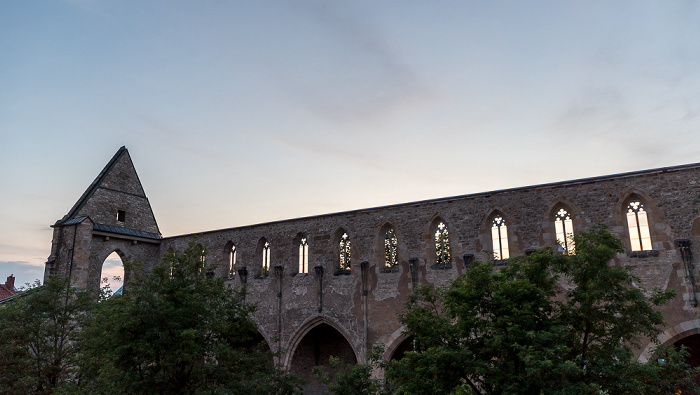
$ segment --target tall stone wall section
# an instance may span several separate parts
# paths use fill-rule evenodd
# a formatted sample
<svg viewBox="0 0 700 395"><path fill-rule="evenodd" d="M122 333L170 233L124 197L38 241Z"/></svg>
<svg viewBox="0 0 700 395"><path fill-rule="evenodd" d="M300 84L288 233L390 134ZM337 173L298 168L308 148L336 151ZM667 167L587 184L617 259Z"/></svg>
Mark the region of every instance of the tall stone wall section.
<svg viewBox="0 0 700 395"><path fill-rule="evenodd" d="M247 268L249 275L247 280L248 300L258 304L255 319L261 332L272 348L283 352L280 362L289 367L296 347L307 332L320 323L328 324L344 336L355 352L357 360L363 360L369 347L376 343L385 345L388 357L402 340L401 325L397 317L414 285L409 262L417 258L417 284L431 283L443 286L469 269L462 256L472 254L476 260L490 260L491 243L491 221L494 215L501 215L506 221L511 256L524 255L528 250L546 246L557 248L553 214L562 206L573 215L574 232L579 232L599 222L608 226L631 251L626 219L626 207L631 199L642 200L648 215L654 252L635 254L619 254L613 264L629 266L644 288L675 288L679 295L669 304L661 308L670 328L688 322L700 322L699 309L691 302L698 298L692 290L698 286L689 282L675 239L690 239L694 250L700 243L700 164L676 167L425 201L254 225L166 238L160 244L160 256L173 249L183 249L192 240L207 247L209 261L218 265L217 275L228 276L228 250L232 243L236 248L236 269ZM436 266L434 234L437 222L444 222L449 230L452 265ZM398 241L399 269L384 270L384 231L388 225L395 229ZM340 236L345 232L351 237L351 269L349 274L337 274ZM309 244L309 273L298 274L298 239L305 236ZM261 274L262 261L261 242L263 238L270 243L272 271L266 277ZM229 280L232 287L243 287L240 275ZM324 268L320 279L315 271L316 265ZM693 278L698 279L697 269L692 269ZM281 274L273 268L277 266L283 268ZM366 265L364 282L362 262Z"/></svg>

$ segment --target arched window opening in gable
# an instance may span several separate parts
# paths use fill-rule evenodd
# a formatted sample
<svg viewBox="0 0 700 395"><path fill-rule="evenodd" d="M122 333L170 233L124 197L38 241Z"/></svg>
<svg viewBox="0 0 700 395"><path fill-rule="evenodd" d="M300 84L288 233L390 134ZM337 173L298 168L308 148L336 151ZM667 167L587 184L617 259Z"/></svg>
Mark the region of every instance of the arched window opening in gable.
<svg viewBox="0 0 700 395"><path fill-rule="evenodd" d="M642 203L638 200L634 200L629 203L627 207L627 222L630 239L630 242L632 251L637 251L652 250L651 239L647 214Z"/></svg>
<svg viewBox="0 0 700 395"><path fill-rule="evenodd" d="M497 216L493 219L491 228L492 232L492 240L493 252L494 260L505 260L509 258L508 238L507 231L507 227L504 220L501 216Z"/></svg>
<svg viewBox="0 0 700 395"><path fill-rule="evenodd" d="M230 247L230 249L228 253L228 277L232 279L235 275L236 255L236 253L237 253L235 245Z"/></svg>
<svg viewBox="0 0 700 395"><path fill-rule="evenodd" d="M386 232L384 238L385 262L385 267L394 267L398 265L398 243L397 238L395 232L391 227Z"/></svg>
<svg viewBox="0 0 700 395"><path fill-rule="evenodd" d="M351 266L351 244L350 239L347 233L343 233L340 239L339 244L339 270L350 270Z"/></svg>
<svg viewBox="0 0 700 395"><path fill-rule="evenodd" d="M436 231L434 235L435 240L436 258L436 263L444 265L451 263L450 245L448 229L444 222L440 222L437 226Z"/></svg>
<svg viewBox="0 0 700 395"><path fill-rule="evenodd" d="M299 273L308 273L308 245L307 238L303 237L300 241L299 248Z"/></svg>
<svg viewBox="0 0 700 395"><path fill-rule="evenodd" d="M262 247L262 271L261 275L263 276L267 276L269 275L270 265L270 243L266 241L265 241Z"/></svg>
<svg viewBox="0 0 700 395"><path fill-rule="evenodd" d="M567 254L571 255L575 254L573 224L570 213L569 213L562 207L555 215L555 223L556 235L559 252L563 254Z"/></svg>
<svg viewBox="0 0 700 395"><path fill-rule="evenodd" d="M113 294L121 294L123 289L125 275L123 262L118 253L114 251L104 260L100 276L100 288L107 289Z"/></svg>

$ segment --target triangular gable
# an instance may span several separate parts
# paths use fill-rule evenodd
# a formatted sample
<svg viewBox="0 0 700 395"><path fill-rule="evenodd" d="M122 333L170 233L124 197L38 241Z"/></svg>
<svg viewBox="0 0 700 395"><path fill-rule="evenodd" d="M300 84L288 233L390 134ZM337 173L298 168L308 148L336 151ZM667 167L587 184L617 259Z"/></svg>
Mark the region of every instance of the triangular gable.
<svg viewBox="0 0 700 395"><path fill-rule="evenodd" d="M154 234L160 235L156 221L147 198L127 149L123 146L115 154L67 214L53 226L63 226L71 224L81 217L89 217L97 225L101 224L107 226L133 229Z"/></svg>
<svg viewBox="0 0 700 395"><path fill-rule="evenodd" d="M69 212L69 213L56 223L56 226L74 218L79 211L85 204L87 201L97 189L110 171L119 160L127 151L126 147L122 146L98 175L97 177L82 195Z"/></svg>

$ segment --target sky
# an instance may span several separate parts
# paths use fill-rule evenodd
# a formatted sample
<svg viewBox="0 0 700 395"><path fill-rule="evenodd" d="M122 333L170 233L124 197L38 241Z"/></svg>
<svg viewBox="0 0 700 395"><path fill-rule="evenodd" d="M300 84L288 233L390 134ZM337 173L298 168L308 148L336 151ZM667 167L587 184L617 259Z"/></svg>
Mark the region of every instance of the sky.
<svg viewBox="0 0 700 395"><path fill-rule="evenodd" d="M19 285L43 278L43 266L50 253L52 224L66 214L118 149L127 146L164 237L305 216L667 166L700 162L700 1L476 1L464 0L242 1L64 0L22 1L0 0L0 282L13 273Z"/></svg>

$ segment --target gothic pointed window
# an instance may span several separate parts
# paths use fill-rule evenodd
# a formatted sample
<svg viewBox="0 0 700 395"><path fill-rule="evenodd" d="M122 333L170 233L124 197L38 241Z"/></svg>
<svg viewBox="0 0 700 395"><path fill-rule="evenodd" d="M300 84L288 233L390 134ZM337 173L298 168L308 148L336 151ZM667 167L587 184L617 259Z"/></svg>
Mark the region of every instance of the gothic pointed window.
<svg viewBox="0 0 700 395"><path fill-rule="evenodd" d="M299 273L308 273L308 247L307 238L303 237L305 238L301 238L299 245Z"/></svg>
<svg viewBox="0 0 700 395"><path fill-rule="evenodd" d="M265 241L262 247L262 275L265 276L269 275L270 265L270 243L266 241Z"/></svg>
<svg viewBox="0 0 700 395"><path fill-rule="evenodd" d="M437 226L436 231L434 235L435 242L436 258L436 263L440 265L441 264L443 265L451 263L450 246L449 239L449 235L447 227L444 222L440 222Z"/></svg>
<svg viewBox="0 0 700 395"><path fill-rule="evenodd" d="M638 200L634 200L629 203L627 207L627 222L630 238L630 242L632 251L652 250L649 226L647 214L642 203Z"/></svg>
<svg viewBox="0 0 700 395"><path fill-rule="evenodd" d="M394 267L398 265L398 243L397 238L395 232L391 227L385 232L384 239L385 261L385 267Z"/></svg>
<svg viewBox="0 0 700 395"><path fill-rule="evenodd" d="M575 254L574 241L573 224L570 213L569 213L562 207L555 215L555 225L556 235L559 252L571 255Z"/></svg>
<svg viewBox="0 0 700 395"><path fill-rule="evenodd" d="M501 216L496 216L492 221L491 232L492 230L492 235L493 255L495 260L505 260L509 258L508 238L507 233L507 227L504 220Z"/></svg>
<svg viewBox="0 0 700 395"><path fill-rule="evenodd" d="M228 253L228 277L232 279L235 275L236 255L236 247L232 245Z"/></svg>
<svg viewBox="0 0 700 395"><path fill-rule="evenodd" d="M339 270L350 270L351 266L351 244L350 239L347 233L343 233L340 239L339 244Z"/></svg>

